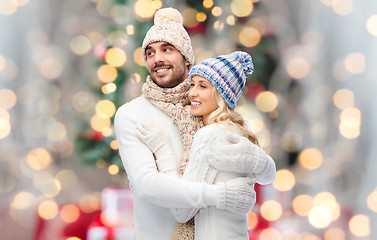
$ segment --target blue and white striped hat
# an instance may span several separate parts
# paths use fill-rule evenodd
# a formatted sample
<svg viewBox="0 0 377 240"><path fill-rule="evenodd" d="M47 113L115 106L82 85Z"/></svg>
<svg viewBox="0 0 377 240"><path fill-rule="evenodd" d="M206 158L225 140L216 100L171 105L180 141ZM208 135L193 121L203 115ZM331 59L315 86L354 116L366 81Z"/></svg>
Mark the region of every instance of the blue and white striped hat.
<svg viewBox="0 0 377 240"><path fill-rule="evenodd" d="M211 81L214 86L215 86L227 103L232 110L236 107L236 103L240 96L245 86L246 80L254 71L254 66L252 62L252 57L248 53L240 51L236 51L228 55L223 55L207 59L197 64L190 70L189 75L190 81L195 75L199 75Z"/></svg>

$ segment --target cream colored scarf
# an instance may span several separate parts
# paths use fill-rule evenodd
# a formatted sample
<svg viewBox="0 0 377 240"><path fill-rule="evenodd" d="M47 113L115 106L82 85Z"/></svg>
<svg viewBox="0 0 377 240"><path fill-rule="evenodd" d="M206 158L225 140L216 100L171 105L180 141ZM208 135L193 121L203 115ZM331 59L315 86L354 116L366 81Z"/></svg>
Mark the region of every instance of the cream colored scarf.
<svg viewBox="0 0 377 240"><path fill-rule="evenodd" d="M177 86L173 88L161 88L151 80L149 75L143 85L142 90L145 97L154 105L169 115L177 125L179 128L181 138L183 145L183 158L180 167L179 175L183 174L190 157L190 151L193 139L193 137L197 130L204 126L202 117L195 117L190 114L190 104L188 97L188 93L191 84L189 79L185 80Z"/></svg>

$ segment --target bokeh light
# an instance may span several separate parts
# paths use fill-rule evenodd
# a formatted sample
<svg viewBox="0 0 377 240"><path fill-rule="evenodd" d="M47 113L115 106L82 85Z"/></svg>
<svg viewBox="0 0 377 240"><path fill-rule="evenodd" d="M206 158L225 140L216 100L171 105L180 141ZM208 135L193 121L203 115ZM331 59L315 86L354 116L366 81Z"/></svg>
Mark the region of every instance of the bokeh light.
<svg viewBox="0 0 377 240"><path fill-rule="evenodd" d="M199 22L198 21L197 17L198 11L196 9L192 8L186 8L182 13L183 20L183 24L184 26L189 28L197 26Z"/></svg>
<svg viewBox="0 0 377 240"><path fill-rule="evenodd" d="M101 200L100 202L101 197L101 193L99 192L94 192L96 193L89 194L82 196L79 202L80 209L84 212L89 213L99 210L101 207Z"/></svg>
<svg viewBox="0 0 377 240"><path fill-rule="evenodd" d="M27 155L27 162L30 167L37 170L41 170L41 169L45 168L50 165L52 161L52 157L48 151L46 149L42 148L35 148L31 150L30 150L28 154Z"/></svg>
<svg viewBox="0 0 377 240"><path fill-rule="evenodd" d="M63 221L67 223L72 223L76 221L79 217L80 216L80 212L77 206L76 206L72 204L67 204L62 207L60 211L60 216Z"/></svg>
<svg viewBox="0 0 377 240"><path fill-rule="evenodd" d="M353 74L359 74L364 72L365 70L365 55L361 53L357 52L356 52L348 55L345 59L345 66L347 71Z"/></svg>
<svg viewBox="0 0 377 240"><path fill-rule="evenodd" d="M76 173L71 170L65 169L61 169L56 175L56 179L60 182L62 191L66 191L68 192L74 190L77 186L78 188L77 182L78 184L78 178L76 174Z"/></svg>
<svg viewBox="0 0 377 240"><path fill-rule="evenodd" d="M299 162L301 166L307 169L312 170L316 169L321 166L321 165L323 162L323 156L321 152L318 149L314 148L307 148L300 153L299 158Z"/></svg>
<svg viewBox="0 0 377 240"><path fill-rule="evenodd" d="M213 16L218 17L222 15L223 11L221 7L217 6L216 6L212 8L211 12Z"/></svg>
<svg viewBox="0 0 377 240"><path fill-rule="evenodd" d="M233 14L238 17L245 17L249 15L250 15L254 8L253 5L252 1L248 0L232 0L230 7Z"/></svg>
<svg viewBox="0 0 377 240"><path fill-rule="evenodd" d="M369 209L377 213L377 190L375 190L369 194L367 198L367 205Z"/></svg>
<svg viewBox="0 0 377 240"><path fill-rule="evenodd" d="M340 89L336 91L333 97L333 99L334 105L340 109L344 109L353 107L354 105L354 94L351 90L347 89Z"/></svg>
<svg viewBox="0 0 377 240"><path fill-rule="evenodd" d="M240 32L238 38L240 43L246 47L254 47L259 44L259 43L261 39L261 35L259 31L256 28L252 27L244 27Z"/></svg>
<svg viewBox="0 0 377 240"><path fill-rule="evenodd" d="M17 11L18 7L17 1L9 0L0 0L0 15L11 15Z"/></svg>
<svg viewBox="0 0 377 240"><path fill-rule="evenodd" d="M109 84L105 84L101 87L101 91L105 94L109 94L115 92L117 88L117 85L113 83L107 83Z"/></svg>
<svg viewBox="0 0 377 240"><path fill-rule="evenodd" d="M332 219L331 217L331 213L329 209L323 206L317 206L310 210L308 217L309 222L313 227L321 229L326 227L330 224Z"/></svg>
<svg viewBox="0 0 377 240"><path fill-rule="evenodd" d="M108 65L115 67L120 67L124 65L127 59L127 57L125 52L123 49L115 47L108 49L105 55L105 60Z"/></svg>
<svg viewBox="0 0 377 240"><path fill-rule="evenodd" d="M370 34L377 37L377 15L371 15L373 16L369 17L366 24L367 30Z"/></svg>
<svg viewBox="0 0 377 240"><path fill-rule="evenodd" d="M111 149L116 150L118 149L118 144L117 140L114 139L114 140L110 142L110 145Z"/></svg>
<svg viewBox="0 0 377 240"><path fill-rule="evenodd" d="M267 220L270 221L274 221L278 220L281 216L283 212L281 204L277 201L273 200L269 200L262 203L260 208L261 216Z"/></svg>
<svg viewBox="0 0 377 240"><path fill-rule="evenodd" d="M108 169L109 174L114 175L118 174L119 170L119 167L117 165L113 164L109 166Z"/></svg>
<svg viewBox="0 0 377 240"><path fill-rule="evenodd" d="M196 18L198 22L203 22L207 19L207 15L203 12L199 12L196 14Z"/></svg>
<svg viewBox="0 0 377 240"><path fill-rule="evenodd" d="M91 47L91 43L89 39L85 36L84 35L80 35L75 37L71 40L71 41L70 45L71 49L75 54L80 55L84 55L88 53L90 51Z"/></svg>
<svg viewBox="0 0 377 240"><path fill-rule="evenodd" d="M118 74L118 73L115 67L105 64L104 63L97 71L97 76L99 80L105 83L108 83L112 82L117 78Z"/></svg>
<svg viewBox="0 0 377 240"><path fill-rule="evenodd" d="M104 118L98 115L94 115L91 119L90 121L91 127L95 130L100 132L104 129L110 127L111 123L111 122L110 118Z"/></svg>
<svg viewBox="0 0 377 240"><path fill-rule="evenodd" d="M213 0L203 0L203 6L206 8L211 8L212 7L214 3L213 4Z"/></svg>
<svg viewBox="0 0 377 240"><path fill-rule="evenodd" d="M134 52L133 56L135 63L136 63L140 66L145 66L145 65L142 55L142 51L141 47L138 47Z"/></svg>
<svg viewBox="0 0 377 240"><path fill-rule="evenodd" d="M292 202L292 207L295 212L296 213L301 216L307 216L314 205L313 200L313 199L310 195L304 194L302 194L295 197Z"/></svg>
<svg viewBox="0 0 377 240"><path fill-rule="evenodd" d="M355 108L346 108L348 109L344 109L340 115L339 131L342 136L348 139L353 139L359 137L360 133L361 121L361 113L359 109Z"/></svg>
<svg viewBox="0 0 377 240"><path fill-rule="evenodd" d="M267 228L263 230L262 231L259 236L259 240L272 240L270 239L279 240L283 240L281 235L279 231L275 229L271 228Z"/></svg>
<svg viewBox="0 0 377 240"><path fill-rule="evenodd" d="M33 205L36 198L32 193L28 192L20 192L15 195L11 204L11 207L15 209L21 210L26 209L32 206Z"/></svg>
<svg viewBox="0 0 377 240"><path fill-rule="evenodd" d="M351 13L352 13L353 9L352 2L354 0L333 0L332 3L332 8L335 13L339 15L347 15Z"/></svg>
<svg viewBox="0 0 377 240"><path fill-rule="evenodd" d="M101 100L96 104L95 109L97 115L104 118L109 118L113 116L115 114L116 108L115 104L111 101L106 99L102 100Z"/></svg>
<svg viewBox="0 0 377 240"><path fill-rule="evenodd" d="M278 99L276 95L272 92L268 91L264 91L264 92L259 93L256 98L255 101L257 108L264 112L271 112L277 108L278 104Z"/></svg>
<svg viewBox="0 0 377 240"><path fill-rule="evenodd" d="M326 231L324 235L324 240L346 240L345 236L345 232L342 229L338 228L331 228Z"/></svg>
<svg viewBox="0 0 377 240"><path fill-rule="evenodd" d="M58 206L56 202L52 200L46 200L42 202L41 202L38 207L38 213L40 217L47 220L52 219L56 217L59 211Z"/></svg>
<svg viewBox="0 0 377 240"><path fill-rule="evenodd" d="M258 216L252 211L250 211L247 216L248 222L247 221L248 225L248 229L251 230L249 229L254 229L257 225L259 221L258 220Z"/></svg>
<svg viewBox="0 0 377 240"><path fill-rule="evenodd" d="M134 5L134 10L137 16L141 18L141 20L148 20L153 17L156 10L153 5L153 1L151 0L138 0Z"/></svg>
<svg viewBox="0 0 377 240"><path fill-rule="evenodd" d="M17 95L15 94L13 90L5 88L1 89L0 90L0 108L6 109L10 109L14 107L16 103L17 99Z"/></svg>
<svg viewBox="0 0 377 240"><path fill-rule="evenodd" d="M58 78L62 75L64 68L64 67L61 61L55 58L51 57L43 60L40 65L40 71L42 75L48 79L54 79Z"/></svg>
<svg viewBox="0 0 377 240"><path fill-rule="evenodd" d="M349 222L349 229L352 234L358 237L365 237L369 235L370 233L370 219L368 216L361 214L360 214L352 217Z"/></svg>
<svg viewBox="0 0 377 240"><path fill-rule="evenodd" d="M277 190L282 191L287 191L291 190L294 186L296 182L294 174L289 170L287 169L281 169L276 172L276 175L273 185Z"/></svg>
<svg viewBox="0 0 377 240"><path fill-rule="evenodd" d="M286 67L287 72L289 76L295 79L300 79L304 78L308 75L310 70L310 66L307 60L303 58L297 57L298 58L293 58L293 59L289 61Z"/></svg>

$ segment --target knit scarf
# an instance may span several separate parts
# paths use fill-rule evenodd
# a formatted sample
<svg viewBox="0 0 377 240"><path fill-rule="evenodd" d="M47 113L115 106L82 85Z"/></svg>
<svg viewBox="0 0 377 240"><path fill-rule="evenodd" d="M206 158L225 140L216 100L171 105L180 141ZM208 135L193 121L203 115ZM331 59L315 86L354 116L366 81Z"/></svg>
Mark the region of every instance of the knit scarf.
<svg viewBox="0 0 377 240"><path fill-rule="evenodd" d="M183 146L183 158L180 165L179 176L183 175L184 171L189 160L191 147L193 139L193 137L197 130L204 126L202 117L195 117L190 114L190 104L188 97L188 93L191 84L189 79L185 80L177 86L173 88L161 88L150 79L149 75L143 85L142 90L145 98L158 108L170 116L174 122L178 126Z"/></svg>

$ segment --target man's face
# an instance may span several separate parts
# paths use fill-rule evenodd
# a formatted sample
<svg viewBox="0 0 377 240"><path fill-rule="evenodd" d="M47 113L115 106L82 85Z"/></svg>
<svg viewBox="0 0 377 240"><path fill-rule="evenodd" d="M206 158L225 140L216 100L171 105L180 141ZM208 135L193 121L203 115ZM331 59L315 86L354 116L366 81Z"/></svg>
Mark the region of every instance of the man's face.
<svg viewBox="0 0 377 240"><path fill-rule="evenodd" d="M159 86L163 88L171 88L176 86L185 80L188 76L188 69L189 63L183 56L175 47L170 44L166 42L157 42L149 44L146 48L145 52L146 58L146 65L148 70L150 74L151 79Z"/></svg>

